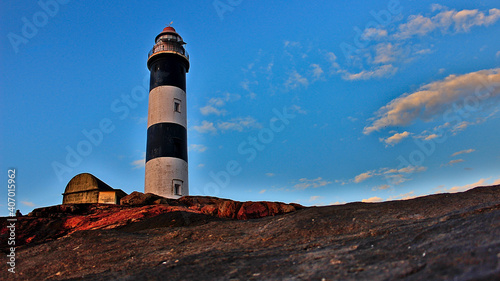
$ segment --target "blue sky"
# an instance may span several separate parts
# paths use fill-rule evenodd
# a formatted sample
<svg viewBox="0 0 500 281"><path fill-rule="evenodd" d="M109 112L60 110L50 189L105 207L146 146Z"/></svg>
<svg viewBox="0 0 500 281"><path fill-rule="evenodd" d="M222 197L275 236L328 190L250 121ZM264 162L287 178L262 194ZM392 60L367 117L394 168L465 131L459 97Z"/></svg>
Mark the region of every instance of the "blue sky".
<svg viewBox="0 0 500 281"><path fill-rule="evenodd" d="M254 200L297 202L309 206L358 201L372 202L410 198L433 193L463 191L474 186L500 183L499 119L500 97L500 8L495 1L317 1L306 4L302 1L273 2L251 1L129 1L120 3L109 1L5 1L1 4L0 83L1 128L0 154L5 191L0 193L1 203L7 200L7 169L17 169L17 206L24 214L37 207L60 204L65 186L74 175L90 172L110 185L128 192L144 189L144 156L146 143L148 74L146 58L156 36L170 21L187 43L191 64L187 79L190 194L217 196L241 201ZM1 215L7 215L6 204L2 203Z"/></svg>

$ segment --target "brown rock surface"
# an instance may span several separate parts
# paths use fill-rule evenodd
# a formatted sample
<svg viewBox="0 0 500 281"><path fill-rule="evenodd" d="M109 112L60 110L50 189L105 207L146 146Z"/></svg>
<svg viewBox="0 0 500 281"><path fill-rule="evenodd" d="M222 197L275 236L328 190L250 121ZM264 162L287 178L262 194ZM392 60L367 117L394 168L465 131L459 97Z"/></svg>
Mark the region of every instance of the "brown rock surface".
<svg viewBox="0 0 500 281"><path fill-rule="evenodd" d="M210 197L187 197L164 204L137 206L118 206L93 204L62 206L55 206L34 211L32 216L19 218L19 237L25 232L32 234L40 230L44 239L33 238L31 243L17 248L16 275L0 270L0 280L323 280L500 280L500 186L478 187L465 193L431 195L410 200L379 203L352 203L343 205L307 208L281 215L245 220L227 219L237 213L237 218L251 218L297 206L256 202L239 202ZM5 245L5 222L2 220L1 245ZM7 259L5 253L0 260L5 264ZM62 233L68 226L70 230Z"/></svg>
<svg viewBox="0 0 500 281"><path fill-rule="evenodd" d="M168 203L168 201L166 200L161 200L163 199L167 199L151 193L146 193L146 194L139 192L135 191L130 194L124 197L120 200L120 205L145 205L159 203Z"/></svg>
<svg viewBox="0 0 500 281"><path fill-rule="evenodd" d="M19 233L16 238L16 245L21 246L27 244L45 242L77 231L118 228L166 213L175 212L202 214L220 218L241 219L261 218L267 216L271 216L288 213L304 207L297 204L292 205L279 202L239 202L227 199L203 196L186 196L177 200L169 199L150 193L145 194L136 191L121 199L121 205L105 204L65 204L35 209L26 217L20 217L18 223ZM4 250L7 246L6 240L8 235L4 219L0 236L0 249ZM154 219L151 226L154 227Z"/></svg>

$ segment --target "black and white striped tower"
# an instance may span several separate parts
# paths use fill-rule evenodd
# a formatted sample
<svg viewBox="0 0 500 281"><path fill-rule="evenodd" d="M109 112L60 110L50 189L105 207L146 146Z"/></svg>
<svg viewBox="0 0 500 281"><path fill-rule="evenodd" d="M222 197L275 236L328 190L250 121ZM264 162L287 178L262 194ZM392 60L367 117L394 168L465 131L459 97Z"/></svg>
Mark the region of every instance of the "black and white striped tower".
<svg viewBox="0 0 500 281"><path fill-rule="evenodd" d="M145 177L145 193L152 193L169 198L178 198L182 196L189 195L188 180L186 93L186 74L189 69L189 56L184 47L185 43L173 27L167 26L155 39L155 44L148 56L147 65L150 72L150 84L146 156Z"/></svg>

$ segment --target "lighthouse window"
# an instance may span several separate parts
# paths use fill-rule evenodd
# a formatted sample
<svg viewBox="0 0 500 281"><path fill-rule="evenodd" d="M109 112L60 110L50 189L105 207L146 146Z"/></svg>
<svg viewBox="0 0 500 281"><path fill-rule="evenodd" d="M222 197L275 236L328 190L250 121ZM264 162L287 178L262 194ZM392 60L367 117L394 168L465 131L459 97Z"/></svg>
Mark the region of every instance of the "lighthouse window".
<svg viewBox="0 0 500 281"><path fill-rule="evenodd" d="M181 195L182 183L182 182L183 181L179 180L174 179L173 182L173 194L176 195Z"/></svg>
<svg viewBox="0 0 500 281"><path fill-rule="evenodd" d="M177 99L174 99L174 110L175 112L179 112L180 114L181 110L181 101Z"/></svg>

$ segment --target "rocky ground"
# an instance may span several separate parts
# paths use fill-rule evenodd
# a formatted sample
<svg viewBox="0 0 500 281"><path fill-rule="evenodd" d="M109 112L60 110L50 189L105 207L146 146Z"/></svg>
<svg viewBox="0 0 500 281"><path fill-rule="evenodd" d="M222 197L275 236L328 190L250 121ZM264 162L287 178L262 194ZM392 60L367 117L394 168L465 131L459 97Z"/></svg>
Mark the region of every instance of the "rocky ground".
<svg viewBox="0 0 500 281"><path fill-rule="evenodd" d="M139 201L119 206L96 204L56 206L35 210L28 216L19 218L16 274L7 273L6 254L0 256L5 269L0 272L0 280L397 280L500 280L500 186L479 187L463 193L433 195L410 200L379 203L355 203L333 206L303 208L299 205L265 202L242 202L206 197L188 197L178 200L151 198L144 200L143 195L135 194ZM6 252L6 222L3 218L0 236L0 248Z"/></svg>

